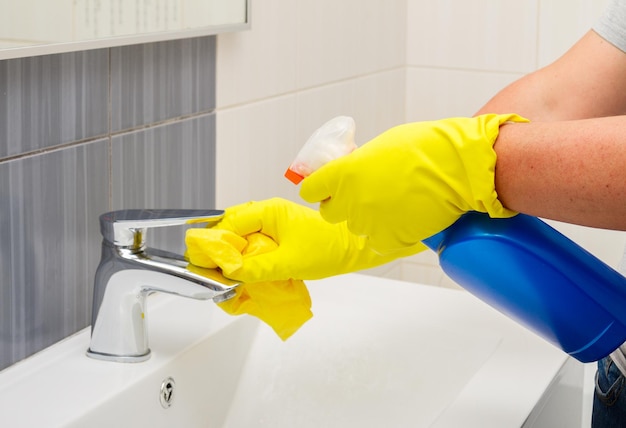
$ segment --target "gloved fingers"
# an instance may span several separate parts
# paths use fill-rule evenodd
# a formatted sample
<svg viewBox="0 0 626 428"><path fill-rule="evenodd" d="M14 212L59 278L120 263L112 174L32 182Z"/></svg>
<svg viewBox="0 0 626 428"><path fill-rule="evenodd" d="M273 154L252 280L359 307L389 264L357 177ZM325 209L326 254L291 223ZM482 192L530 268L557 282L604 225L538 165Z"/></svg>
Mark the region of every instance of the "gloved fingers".
<svg viewBox="0 0 626 428"><path fill-rule="evenodd" d="M300 191L300 197L306 201L312 203L319 202L319 212L323 219L330 223L339 223L347 219L347 214L343 208L346 202L337 199L338 189L340 182L343 178L340 172L344 163L344 157L324 166L302 181ZM352 156L348 155L346 158Z"/></svg>
<svg viewBox="0 0 626 428"><path fill-rule="evenodd" d="M281 198L273 198L265 200L238 205L227 209L224 219L214 227L229 230L241 236L246 236L256 232L260 232L270 237L279 244L281 240L281 235L287 236L293 232L294 225L314 221L312 215L317 213L312 209ZM299 231L298 227L294 227L296 231Z"/></svg>
<svg viewBox="0 0 626 428"><path fill-rule="evenodd" d="M409 242L401 241L394 231L394 226L385 225L375 220L367 222L361 221L357 218L349 219L346 223L348 229L353 235L365 238L365 245L378 254L382 256L390 255L404 248L410 247L416 244L416 242ZM379 223L376 225L373 223Z"/></svg>
<svg viewBox="0 0 626 428"><path fill-rule="evenodd" d="M263 228L263 212L264 208L262 202L250 201L245 203L227 208L224 217L214 228L229 230L240 236L245 236L256 232L260 232Z"/></svg>
<svg viewBox="0 0 626 428"><path fill-rule="evenodd" d="M326 201L320 202L319 208L319 212L322 218L329 223L335 224L340 223L346 220L348 216L346 212L343 208L343 204L337 203L338 199L329 198ZM354 229L354 224L348 224L348 229L357 235L362 235L361 230L358 226Z"/></svg>
<svg viewBox="0 0 626 428"><path fill-rule="evenodd" d="M243 264L240 268L228 271L223 269L224 275L229 278L246 283L268 282L275 281L292 279L284 267L285 263L284 257L281 257L279 249L270 252L248 257L244 257ZM284 266L276 270L276 266Z"/></svg>
<svg viewBox="0 0 626 428"><path fill-rule="evenodd" d="M186 231L185 242L187 247L186 256L193 265L210 269L219 267L225 270L233 270L241 267L243 263L242 253L248 242L243 238L230 231L216 229L196 228L192 228Z"/></svg>
<svg viewBox="0 0 626 428"><path fill-rule="evenodd" d="M246 236L247 244L242 253L244 257L250 257L268 252L273 251L278 247L278 244L269 236L259 232L255 232Z"/></svg>
<svg viewBox="0 0 626 428"><path fill-rule="evenodd" d="M373 251L381 256L386 256L391 255L405 248L419 248L420 243L414 244L405 244L399 241L386 237L383 239L379 239L375 236L367 237L367 246Z"/></svg>
<svg viewBox="0 0 626 428"><path fill-rule="evenodd" d="M389 261L414 255L429 249L426 245L421 242L418 242L412 245L401 246L392 248L385 244L378 244L376 241L372 242L368 238L367 247L381 258L389 259Z"/></svg>
<svg viewBox="0 0 626 428"><path fill-rule="evenodd" d="M320 168L302 181L299 194L302 199L310 203L314 203L326 201L330 199L332 195L331 189L330 187L332 178L337 176L334 166L340 159L332 161Z"/></svg>

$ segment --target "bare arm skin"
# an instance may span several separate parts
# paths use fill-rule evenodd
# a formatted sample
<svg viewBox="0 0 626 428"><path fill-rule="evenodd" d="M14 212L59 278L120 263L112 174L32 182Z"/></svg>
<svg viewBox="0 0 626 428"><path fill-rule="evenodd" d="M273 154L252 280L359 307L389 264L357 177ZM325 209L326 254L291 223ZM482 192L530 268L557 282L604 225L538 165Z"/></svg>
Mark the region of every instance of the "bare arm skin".
<svg viewBox="0 0 626 428"><path fill-rule="evenodd" d="M626 115L626 80L626 54L600 37L591 30L562 57L550 65L526 76L502 90L477 113L517 113L531 120L530 124L512 124L503 126L494 147L498 157L496 167L496 189L500 199L507 208L537 216L578 224L611 229L626 230Z"/></svg>
<svg viewBox="0 0 626 428"><path fill-rule="evenodd" d="M498 159L496 166L496 189L503 204L513 210L538 216L577 224L610 229L626 230L626 115L605 118L513 125L503 125L496 147Z"/></svg>

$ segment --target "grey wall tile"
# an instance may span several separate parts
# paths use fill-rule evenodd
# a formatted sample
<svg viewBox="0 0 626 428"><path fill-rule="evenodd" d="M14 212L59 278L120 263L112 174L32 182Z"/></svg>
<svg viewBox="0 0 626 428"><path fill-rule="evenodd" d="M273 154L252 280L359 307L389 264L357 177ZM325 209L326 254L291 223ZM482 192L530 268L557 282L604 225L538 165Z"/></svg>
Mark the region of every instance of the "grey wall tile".
<svg viewBox="0 0 626 428"><path fill-rule="evenodd" d="M215 196L215 118L212 112L215 102L215 36L163 43L0 61L0 369L44 348L86 326L90 320L93 278L100 256L99 214L114 208L149 207L213 208ZM165 228L151 242L156 246L175 251L183 250L184 231ZM67 147L40 153L35 152L63 144ZM131 128L142 128L132 132L123 132Z"/></svg>
<svg viewBox="0 0 626 428"><path fill-rule="evenodd" d="M0 61L0 158L19 154L57 145L105 135L108 129L108 86L109 82L108 49L96 50Z"/></svg>
<svg viewBox="0 0 626 428"><path fill-rule="evenodd" d="M213 110L215 105L215 36L115 48L111 49L111 131L117 132L158 122L169 119Z"/></svg>
<svg viewBox="0 0 626 428"><path fill-rule="evenodd" d="M90 319L93 276L99 259L100 241L98 215L108 209L109 185L108 138L86 144L7 162L0 163L0 286L0 369L45 347L88 325Z"/></svg>
<svg viewBox="0 0 626 428"><path fill-rule="evenodd" d="M215 196L215 114L201 116L119 135L112 138L112 209L143 208L214 208ZM182 251L184 234L175 228L164 228L160 230L150 231L152 235L148 245L172 251Z"/></svg>

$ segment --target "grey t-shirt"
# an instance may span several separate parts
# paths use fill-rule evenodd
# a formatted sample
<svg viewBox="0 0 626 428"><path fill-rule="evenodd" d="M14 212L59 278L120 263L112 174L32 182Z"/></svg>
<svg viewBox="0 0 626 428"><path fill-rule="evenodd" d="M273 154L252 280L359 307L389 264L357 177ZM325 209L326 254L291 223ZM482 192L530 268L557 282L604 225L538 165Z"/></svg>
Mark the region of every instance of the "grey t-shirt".
<svg viewBox="0 0 626 428"><path fill-rule="evenodd" d="M593 26L593 30L606 40L626 53L626 0L611 0L597 23Z"/></svg>

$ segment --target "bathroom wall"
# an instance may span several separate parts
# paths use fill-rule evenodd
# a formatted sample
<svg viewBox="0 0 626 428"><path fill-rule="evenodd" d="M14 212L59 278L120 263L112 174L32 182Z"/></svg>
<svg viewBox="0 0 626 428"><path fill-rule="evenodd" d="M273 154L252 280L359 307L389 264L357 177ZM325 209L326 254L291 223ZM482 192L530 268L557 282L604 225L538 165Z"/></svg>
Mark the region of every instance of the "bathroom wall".
<svg viewBox="0 0 626 428"><path fill-rule="evenodd" d="M374 0L304 0L296 2L269 0L253 4L252 31L218 36L217 61L217 206L226 206L252 199L261 199L278 195L298 202L297 188L282 177L282 173L306 138L323 122L338 114L353 115L357 123L357 140L360 145L391 126L403 122L472 114L501 88L518 78L556 59L584 33L600 14L607 0L535 0L520 2L512 0L395 0L387 3ZM376 269L371 273L417 282L456 287L440 270L433 252L425 253ZM617 265L625 240L625 234L552 223L610 264Z"/></svg>
<svg viewBox="0 0 626 428"><path fill-rule="evenodd" d="M0 61L0 369L6 367L90 324L93 277L100 255L99 215L109 210L127 208L213 208L215 195L215 36L195 39ZM182 233L155 236L151 241L172 250L182 250Z"/></svg>
<svg viewBox="0 0 626 428"><path fill-rule="evenodd" d="M502 86L555 59L592 24L607 0L533 0L519 3L512 0L396 0L384 3L377 0L265 0L252 3L252 30L216 37L189 40L0 62L0 368L84 327L89 321L91 280L99 255L98 214L112 208L152 206L171 207L223 207L253 199L280 196L298 201L297 188L283 178L282 173L306 138L322 123L339 113L356 118L358 144L401 122L472 114ZM412 281L454 287L441 272L432 253L427 252L377 269L370 273ZM559 228L612 264L616 264L625 239L623 234L558 224Z"/></svg>
<svg viewBox="0 0 626 428"><path fill-rule="evenodd" d="M297 188L282 177L282 173L305 140L320 124L338 114L353 115L357 123L357 140L360 145L392 125L404 122L473 114L500 89L527 73L546 65L560 56L595 22L608 0L431 0L344 0L340 2L329 0L266 0L253 2L252 30L245 32L218 36L217 60L217 175L216 206L227 206L249 200L279 196L298 201ZM432 252L426 252L376 269L369 273L410 281L459 288L442 273ZM550 222L556 227L611 265L617 266L626 240L626 234ZM589 426L594 367L588 364L586 372L582 426Z"/></svg>
<svg viewBox="0 0 626 428"><path fill-rule="evenodd" d="M438 1L408 0L407 19L407 44L406 117L408 121L459 115L471 115L502 87L522 76L557 59L596 22L608 0L546 0L518 2L509 0ZM616 266L619 262L626 240L624 233L579 227L555 222L550 223L611 265ZM454 286L435 266L435 260L432 254L425 253L403 263L402 277L421 278L426 282Z"/></svg>
<svg viewBox="0 0 626 428"><path fill-rule="evenodd" d="M407 18L408 26L407 43L406 120L418 120L457 115L470 115L483 105L497 90L516 79L557 59L590 28L602 12L609 0L538 0L519 2L508 0L474 0L466 1L444 0L433 2L422 0L408 0ZM618 266L626 241L626 233L581 227L550 221L552 225L612 266ZM452 287L456 286L441 273L432 254L425 253L404 261L400 268L400 276ZM594 382L595 364L587 364L584 369L582 427L590 427ZM569 402L564 404L562 411L568 412Z"/></svg>
<svg viewBox="0 0 626 428"><path fill-rule="evenodd" d="M361 144L388 128L404 122L405 92L406 1L383 2L375 0L304 0L295 2L283 0L266 0L252 3L252 30L218 36L217 69L217 206L227 206L249 200L280 196L300 202L297 188L283 177L284 171L308 136L324 122L337 115L352 115L357 123L357 141ZM381 272L388 272L393 266L385 266Z"/></svg>

